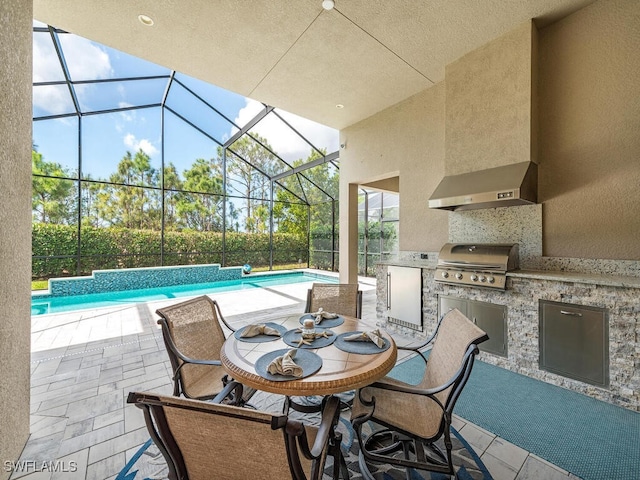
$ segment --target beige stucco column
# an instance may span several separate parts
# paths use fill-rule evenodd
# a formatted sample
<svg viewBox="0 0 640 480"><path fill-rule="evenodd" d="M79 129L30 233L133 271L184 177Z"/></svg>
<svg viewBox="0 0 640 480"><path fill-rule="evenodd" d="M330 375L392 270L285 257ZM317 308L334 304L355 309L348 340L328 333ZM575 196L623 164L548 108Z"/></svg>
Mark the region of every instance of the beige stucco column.
<svg viewBox="0 0 640 480"><path fill-rule="evenodd" d="M340 190L340 204L339 227L340 231L339 248L340 255L339 260L339 279L341 283L357 283L358 279L358 185L341 181Z"/></svg>
<svg viewBox="0 0 640 480"><path fill-rule="evenodd" d="M0 363L2 370L0 377L0 467L0 479L9 479L9 474L4 467L6 461L17 461L29 435L30 374L30 288L31 266L31 197L32 86L32 0L1 0L0 5L0 137L0 301Z"/></svg>

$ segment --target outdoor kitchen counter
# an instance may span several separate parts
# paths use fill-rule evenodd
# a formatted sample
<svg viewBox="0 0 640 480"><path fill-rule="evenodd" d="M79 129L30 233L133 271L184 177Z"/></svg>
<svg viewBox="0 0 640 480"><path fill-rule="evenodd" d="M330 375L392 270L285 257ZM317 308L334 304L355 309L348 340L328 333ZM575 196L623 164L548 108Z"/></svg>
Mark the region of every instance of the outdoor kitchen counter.
<svg viewBox="0 0 640 480"><path fill-rule="evenodd" d="M380 260L376 262L376 265L395 266L401 266L419 268L435 270L436 268L436 263L435 259L387 259L385 260Z"/></svg>
<svg viewBox="0 0 640 480"><path fill-rule="evenodd" d="M604 286L630 288L640 288L640 277L592 274L558 271L515 270L507 273L507 277L514 277L566 282L590 284Z"/></svg>
<svg viewBox="0 0 640 480"><path fill-rule="evenodd" d="M577 283L626 288L640 288L640 277L602 274L593 274L562 271L546 270L513 270L506 273L507 277L525 278L543 280ZM377 265L386 266L399 266L419 268L430 270L436 270L436 260L408 259L385 259L377 262Z"/></svg>

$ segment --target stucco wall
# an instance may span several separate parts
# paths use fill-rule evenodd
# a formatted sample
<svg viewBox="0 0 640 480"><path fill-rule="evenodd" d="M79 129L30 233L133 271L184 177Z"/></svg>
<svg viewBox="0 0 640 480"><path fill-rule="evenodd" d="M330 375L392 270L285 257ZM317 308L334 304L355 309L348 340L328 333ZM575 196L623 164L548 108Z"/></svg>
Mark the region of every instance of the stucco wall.
<svg viewBox="0 0 640 480"><path fill-rule="evenodd" d="M0 186L0 289L0 364L2 368L0 379L0 479L8 479L9 473L5 471L4 462L17 460L27 439L29 432L30 368L30 287L31 243L31 173L30 154L32 138L31 107L32 59L32 0L3 0L0 5L0 92Z"/></svg>
<svg viewBox="0 0 640 480"><path fill-rule="evenodd" d="M346 145L340 155L340 189L341 199L347 198L349 185L368 183L395 176L399 176L400 208L400 250L436 251L447 241L448 231L447 212L428 210L428 198L444 174L444 118L445 96L444 84L438 84L378 114L341 131L341 143ZM343 258L348 245L353 245L357 239L345 240L341 233L341 272L347 259ZM341 207L340 216L341 227L346 225L348 212Z"/></svg>
<svg viewBox="0 0 640 480"><path fill-rule="evenodd" d="M447 66L445 71L446 93L445 174L454 175L537 159L532 157L532 131L531 126L534 121L532 106L532 74L536 61L532 56L536 39L536 29L532 22L527 22L519 27L473 51Z"/></svg>
<svg viewBox="0 0 640 480"><path fill-rule="evenodd" d="M481 90L492 96L515 96L502 101L503 109L515 109L513 120L519 126L504 138L486 133L483 138L497 144L506 139L513 143L501 164L517 160L512 152L529 153L539 164L539 200L542 205L542 261L552 257L595 259L640 260L640 92L640 21L640 3L635 0L601 0L543 29L527 31L528 23L472 52L448 67L445 81L342 131L342 142L348 145L341 153L341 194L348 190L348 185L374 180L376 176L398 174L400 179L400 251L436 251L449 239L457 238L456 232L447 230L454 214L426 209L427 200L443 175L468 171L473 162L456 160L445 147L450 142L469 115L453 116L451 108L465 113L465 102L480 102L474 108L482 110ZM518 55L530 55L533 68L527 69L528 61L518 64L510 79L505 71L494 79L488 74L469 99L464 93L465 79L484 61L510 66ZM505 236L500 208L484 211L482 229L489 239L492 232ZM531 88L529 106L521 86L529 84ZM509 90L509 83L518 81L518 90ZM495 145L491 151L497 155L504 146ZM349 243L341 237L341 253ZM345 220L344 208L341 212L341 226Z"/></svg>
<svg viewBox="0 0 640 480"><path fill-rule="evenodd" d="M539 31L540 65L539 111L540 125L539 196L544 205L543 230L543 250L545 256L640 260L640 91L640 3L636 0L601 0L550 26Z"/></svg>

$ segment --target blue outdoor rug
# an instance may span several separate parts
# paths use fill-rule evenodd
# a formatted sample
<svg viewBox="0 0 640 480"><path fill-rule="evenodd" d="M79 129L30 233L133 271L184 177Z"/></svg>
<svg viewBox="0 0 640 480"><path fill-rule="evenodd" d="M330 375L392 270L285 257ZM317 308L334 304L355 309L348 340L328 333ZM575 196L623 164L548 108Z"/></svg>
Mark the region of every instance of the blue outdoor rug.
<svg viewBox="0 0 640 480"><path fill-rule="evenodd" d="M476 361L470 378L454 410L457 415L546 460L586 480L640 480L640 414L599 400L482 362ZM416 383L424 371L424 362L416 357L396 366L390 375L396 378L409 383Z"/></svg>

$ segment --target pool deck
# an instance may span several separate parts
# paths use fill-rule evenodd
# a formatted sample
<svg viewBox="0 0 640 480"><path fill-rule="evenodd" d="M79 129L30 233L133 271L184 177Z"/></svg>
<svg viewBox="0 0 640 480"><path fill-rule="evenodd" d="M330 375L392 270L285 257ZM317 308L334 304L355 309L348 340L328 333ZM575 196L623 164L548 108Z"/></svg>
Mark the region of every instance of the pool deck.
<svg viewBox="0 0 640 480"><path fill-rule="evenodd" d="M31 396L31 435L21 457L21 461L76 462L77 472L15 471L10 478L32 480L114 479L130 458L149 437L140 409L125 403L129 391L153 391L166 394L172 393L171 370L155 314L156 309L185 299L181 298L139 304L37 316L32 317ZM536 456L456 416L454 425L478 453L496 480L563 479L576 477ZM225 317L234 326L241 326L251 322L264 321L303 311L309 282L258 289L214 294ZM363 319L376 323L376 298L375 279L361 277L360 286L363 291ZM393 334L398 344L410 344L412 340Z"/></svg>

